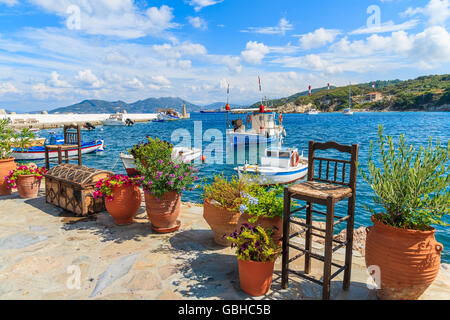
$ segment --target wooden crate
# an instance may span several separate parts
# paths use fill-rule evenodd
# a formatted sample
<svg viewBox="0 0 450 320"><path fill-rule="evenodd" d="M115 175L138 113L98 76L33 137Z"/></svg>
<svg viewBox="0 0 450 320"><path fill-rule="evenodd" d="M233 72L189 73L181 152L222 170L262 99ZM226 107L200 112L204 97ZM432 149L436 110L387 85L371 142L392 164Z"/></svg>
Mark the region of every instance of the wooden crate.
<svg viewBox="0 0 450 320"><path fill-rule="evenodd" d="M108 171L90 168L85 166L80 166L73 164L60 164L50 169L45 176L46 202L62 208L79 216L84 216L95 213L100 212L105 210L104 199L94 199L93 194L95 190L95 184L101 179L109 177L113 174Z"/></svg>

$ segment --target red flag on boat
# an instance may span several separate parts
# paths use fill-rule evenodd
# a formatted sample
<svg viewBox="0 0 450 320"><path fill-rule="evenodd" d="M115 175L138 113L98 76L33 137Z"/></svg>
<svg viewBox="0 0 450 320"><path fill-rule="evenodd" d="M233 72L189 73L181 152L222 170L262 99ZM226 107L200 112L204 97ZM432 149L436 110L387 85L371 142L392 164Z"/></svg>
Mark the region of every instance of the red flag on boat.
<svg viewBox="0 0 450 320"><path fill-rule="evenodd" d="M312 91L311 90L311 85L309 85L309 91L308 95L311 96Z"/></svg>

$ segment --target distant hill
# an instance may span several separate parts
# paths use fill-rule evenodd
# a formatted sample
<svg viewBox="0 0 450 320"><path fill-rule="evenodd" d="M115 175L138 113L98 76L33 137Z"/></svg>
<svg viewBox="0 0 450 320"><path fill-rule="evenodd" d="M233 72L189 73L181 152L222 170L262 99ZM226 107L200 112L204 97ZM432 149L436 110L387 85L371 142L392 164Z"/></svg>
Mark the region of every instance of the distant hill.
<svg viewBox="0 0 450 320"><path fill-rule="evenodd" d="M211 104L210 104L203 107L202 109L205 110L205 109L208 110L221 109L225 108L226 104L226 102L216 102ZM235 108L240 108L243 106L235 104L230 104L230 106L232 109Z"/></svg>
<svg viewBox="0 0 450 320"><path fill-rule="evenodd" d="M144 100L140 100L133 103L127 103L123 101L115 101L113 102L101 100L85 100L79 103L64 107L51 110L49 113L67 113L71 112L76 113L115 113L125 110L129 113L156 113L158 109L167 108L172 108L181 112L183 103L186 105L188 112L195 112L199 111L203 108L180 98L166 97L161 98L149 98Z"/></svg>

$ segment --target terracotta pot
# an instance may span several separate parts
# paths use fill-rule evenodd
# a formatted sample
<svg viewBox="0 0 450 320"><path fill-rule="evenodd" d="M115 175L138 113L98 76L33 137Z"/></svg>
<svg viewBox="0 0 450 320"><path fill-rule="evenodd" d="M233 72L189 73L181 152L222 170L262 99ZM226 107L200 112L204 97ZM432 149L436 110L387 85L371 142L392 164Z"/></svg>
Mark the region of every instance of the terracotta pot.
<svg viewBox="0 0 450 320"><path fill-rule="evenodd" d="M242 214L238 221L238 226L237 230L239 230L243 224L247 224L251 226L260 226L263 228L272 228L274 233L272 237L275 243L279 244L282 242L283 232L283 221L281 217L277 217L269 218L261 217L254 223L250 223L248 220L251 216L247 214Z"/></svg>
<svg viewBox="0 0 450 320"><path fill-rule="evenodd" d="M112 201L105 200L105 206L107 211L113 218L116 224L120 225L124 225L132 223L133 219L141 204L142 199L140 191L138 186L131 185L129 186L122 186L112 189L112 193L113 199Z"/></svg>
<svg viewBox="0 0 450 320"><path fill-rule="evenodd" d="M18 193L21 199L22 198L26 199L33 198L37 198L40 186L40 184L41 180L38 180L35 175L21 175L17 177L17 181L16 182Z"/></svg>
<svg viewBox="0 0 450 320"><path fill-rule="evenodd" d="M181 204L181 195L173 191L163 194L159 202L154 196L149 193L145 193L145 199L147 214L153 228L160 229L166 229L175 227L177 224L177 219L179 215Z"/></svg>
<svg viewBox="0 0 450 320"><path fill-rule="evenodd" d="M259 262L238 260L239 272L240 285L242 290L248 294L254 296L261 296L266 294L269 290L271 286L274 267L274 262Z"/></svg>
<svg viewBox="0 0 450 320"><path fill-rule="evenodd" d="M16 168L16 163L14 162L14 158L10 158L8 159L4 159L0 160L0 196L12 194L12 190L8 188L5 177L9 175L9 172L15 170Z"/></svg>
<svg viewBox="0 0 450 320"><path fill-rule="evenodd" d="M422 231L406 229L401 229L386 225L381 222L376 220L372 217L373 227L368 227L368 232L366 240L365 257L367 268L376 270L373 266L379 266L379 272L381 288L377 290L377 294L380 299L393 299L397 300L416 299L420 297L436 278L440 267L440 256L443 249L443 245L437 242L434 235L435 229L428 231Z"/></svg>
<svg viewBox="0 0 450 320"><path fill-rule="evenodd" d="M204 218L211 228L214 234L214 241L218 244L224 246L230 246L231 244L228 240L224 238L224 235L228 235L236 230L240 214L239 212L234 212L222 207L213 205L206 200L205 199L203 207L203 216Z"/></svg>

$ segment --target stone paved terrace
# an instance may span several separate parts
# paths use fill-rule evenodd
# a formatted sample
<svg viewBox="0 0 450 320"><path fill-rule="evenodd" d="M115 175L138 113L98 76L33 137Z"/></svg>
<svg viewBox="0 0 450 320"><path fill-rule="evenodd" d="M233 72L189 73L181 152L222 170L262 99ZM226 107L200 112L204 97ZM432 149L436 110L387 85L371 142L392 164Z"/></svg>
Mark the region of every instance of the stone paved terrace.
<svg viewBox="0 0 450 320"><path fill-rule="evenodd" d="M105 212L90 218L73 218L62 210L46 203L43 197L23 201L14 195L0 198L0 299L255 299L240 291L236 258L230 248L223 248L214 244L211 232L202 217L202 207L183 204L181 216L182 228L176 233L163 235L152 233L144 207L138 212L134 224L120 227L115 225L111 217ZM280 284L280 273L281 257L277 262L271 290L263 299L320 299L322 290L319 286L292 276L289 289L282 290ZM341 276L333 280L332 299L376 299L375 291L367 289L366 282L368 276L363 257L355 252L351 290L345 293L341 289ZM450 299L450 266L443 264L438 278L420 299ZM69 266L78 266L81 271L81 289L68 289L67 283L71 275L68 271ZM313 260L313 274L321 274L322 263ZM343 261L343 254L336 254L336 262ZM317 249L321 249L321 244L314 244Z"/></svg>

